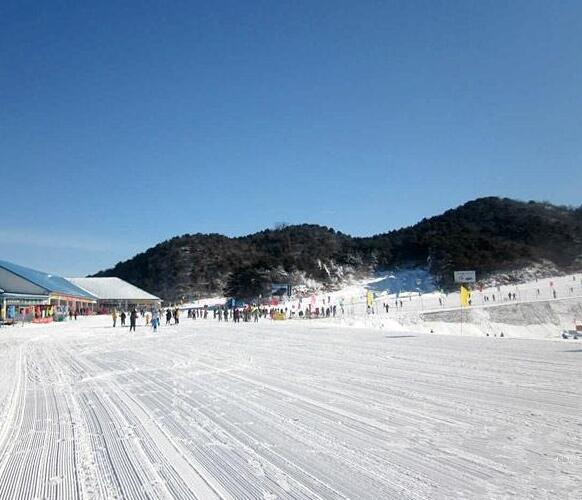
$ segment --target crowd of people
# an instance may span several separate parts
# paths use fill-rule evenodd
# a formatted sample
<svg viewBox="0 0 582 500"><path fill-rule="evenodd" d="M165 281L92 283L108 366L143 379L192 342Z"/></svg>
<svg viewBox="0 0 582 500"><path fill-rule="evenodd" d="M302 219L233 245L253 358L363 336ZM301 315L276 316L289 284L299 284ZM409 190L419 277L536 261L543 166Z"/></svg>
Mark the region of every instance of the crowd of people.
<svg viewBox="0 0 582 500"><path fill-rule="evenodd" d="M128 312L124 311L112 310L111 315L113 327L129 327L129 331L135 331L138 318L142 318L146 326L151 327L155 333L160 326L162 318L165 318L165 326L178 325L180 321L180 315L185 312L189 320L205 320L210 319L220 322L230 322L234 323L247 322L258 322L263 319L276 320L289 319L295 317L308 319L317 318L334 318L339 314L344 315L343 305L338 306L329 304L319 307L313 307L309 306L304 309L297 310L286 307L262 306L253 304L240 307L228 307L224 306L181 309L177 307L170 307L163 309L151 308L153 309L133 308Z"/></svg>
<svg viewBox="0 0 582 500"><path fill-rule="evenodd" d="M162 315L165 314L166 320L166 325L175 324L179 324L180 309L176 307L177 308L167 308L165 312L157 308L152 308L151 310L143 308L138 309L133 307L129 313L127 313L123 310L119 312L114 308L111 312L111 316L114 328L117 327L118 321L121 327L126 327L129 320L129 331L136 331L138 317L144 318L145 326L151 327L156 333L160 325Z"/></svg>

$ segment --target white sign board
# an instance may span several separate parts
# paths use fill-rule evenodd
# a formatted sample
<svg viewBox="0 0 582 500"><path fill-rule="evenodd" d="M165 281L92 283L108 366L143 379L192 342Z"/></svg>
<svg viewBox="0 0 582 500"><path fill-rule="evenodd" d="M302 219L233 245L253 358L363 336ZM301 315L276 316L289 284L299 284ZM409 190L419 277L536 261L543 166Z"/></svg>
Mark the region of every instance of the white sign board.
<svg viewBox="0 0 582 500"><path fill-rule="evenodd" d="M457 283L475 283L476 281L476 272L474 271L454 271L454 281Z"/></svg>

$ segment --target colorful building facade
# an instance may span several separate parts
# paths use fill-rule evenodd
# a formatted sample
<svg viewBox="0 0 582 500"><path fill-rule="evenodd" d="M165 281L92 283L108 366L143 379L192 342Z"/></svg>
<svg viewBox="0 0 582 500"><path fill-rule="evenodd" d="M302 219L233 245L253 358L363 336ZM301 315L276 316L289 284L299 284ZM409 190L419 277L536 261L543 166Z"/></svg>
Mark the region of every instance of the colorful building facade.
<svg viewBox="0 0 582 500"><path fill-rule="evenodd" d="M49 322L62 319L72 312L86 314L94 311L97 299L89 293L62 277L22 266L9 262L0 260L0 318L3 322L18 321Z"/></svg>

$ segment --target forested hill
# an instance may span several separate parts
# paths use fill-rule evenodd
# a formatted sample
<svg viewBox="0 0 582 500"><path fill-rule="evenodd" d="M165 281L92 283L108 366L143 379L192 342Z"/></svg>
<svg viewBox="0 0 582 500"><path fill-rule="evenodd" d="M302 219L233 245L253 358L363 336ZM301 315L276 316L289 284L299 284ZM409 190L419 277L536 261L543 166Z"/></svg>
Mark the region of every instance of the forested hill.
<svg viewBox="0 0 582 500"><path fill-rule="evenodd" d="M308 283L312 280L331 286L338 284L348 275L369 273L378 269L418 265L426 266L444 287L450 286L453 269L476 269L482 278L490 273L521 268L537 262L550 261L559 269L565 271L582 269L582 207L575 209L540 203L490 197L475 200L409 227L370 237L356 238L319 225L282 226L243 237L231 238L216 234L188 234L165 241L127 261L118 263L114 268L100 272L94 276L117 276L168 300L178 300L222 294L250 297L262 293L270 282L290 281L296 284Z"/></svg>

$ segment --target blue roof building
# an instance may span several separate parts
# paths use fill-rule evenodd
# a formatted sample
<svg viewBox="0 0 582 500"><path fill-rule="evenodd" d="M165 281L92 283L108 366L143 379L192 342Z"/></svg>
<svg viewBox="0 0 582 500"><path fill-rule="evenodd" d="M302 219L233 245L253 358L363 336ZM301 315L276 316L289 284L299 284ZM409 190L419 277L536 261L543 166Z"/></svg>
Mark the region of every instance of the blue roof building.
<svg viewBox="0 0 582 500"><path fill-rule="evenodd" d="M65 305L75 309L84 308L96 303L96 297L62 277L22 266L9 262L0 260L0 304L2 318L6 318L6 307L11 306L24 307L33 306L39 307L46 306L58 306Z"/></svg>

